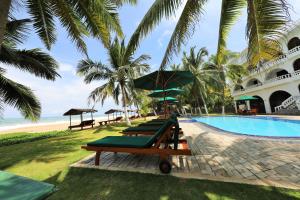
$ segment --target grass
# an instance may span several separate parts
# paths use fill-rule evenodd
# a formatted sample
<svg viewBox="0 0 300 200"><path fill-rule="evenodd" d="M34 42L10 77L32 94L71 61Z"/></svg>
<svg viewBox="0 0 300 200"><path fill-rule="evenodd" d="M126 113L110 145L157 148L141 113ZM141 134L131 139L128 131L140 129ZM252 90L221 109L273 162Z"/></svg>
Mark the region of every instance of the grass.
<svg viewBox="0 0 300 200"><path fill-rule="evenodd" d="M63 136L73 133L71 131L67 130L65 131L55 131L36 133L22 133L24 132L18 133L4 134L0 135L0 147L3 146L8 146L10 145L28 142L54 137Z"/></svg>
<svg viewBox="0 0 300 200"><path fill-rule="evenodd" d="M87 169L69 168L69 165L85 157L91 153L80 149L80 146L90 141L110 135L120 135L118 132L126 127L123 123L118 125L99 129L90 129L82 131L69 132L63 131L43 133L22 133L6 135L0 137L0 141L4 139L11 142L11 144L15 141L22 141L22 143L8 145L0 147L0 169L8 171L16 174L51 183L57 185L59 189L50 199L124 199L192 199L293 199L300 198L300 191L277 188L228 183L217 182L202 180L190 180L177 178L169 176L162 176L136 173L122 172L116 172L101 170ZM18 134L24 136L24 138L18 137ZM44 138L40 136L48 135Z"/></svg>
<svg viewBox="0 0 300 200"><path fill-rule="evenodd" d="M181 200L185 199L192 200L204 200L208 199L215 200L230 200L234 199L253 200L287 200L300 198L300 193L295 191L279 188L256 186L241 184L217 182L213 181L202 180L182 179L170 176L123 172L89 169L71 168L67 173L58 175L47 181L54 183L59 183L59 190L49 198L49 200L64 199L78 199L93 200L99 199L103 200L107 199L112 200L119 200L128 199L133 200L137 199L150 200Z"/></svg>

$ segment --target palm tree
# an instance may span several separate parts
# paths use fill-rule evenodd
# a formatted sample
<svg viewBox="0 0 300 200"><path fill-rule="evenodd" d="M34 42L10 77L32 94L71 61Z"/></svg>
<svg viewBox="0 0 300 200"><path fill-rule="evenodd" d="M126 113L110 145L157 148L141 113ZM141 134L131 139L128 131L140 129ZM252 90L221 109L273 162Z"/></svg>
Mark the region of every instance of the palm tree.
<svg viewBox="0 0 300 200"><path fill-rule="evenodd" d="M215 70L216 73L215 73L219 80L219 83L217 87L221 90L222 108L222 114L225 114L225 99L227 86L227 82L226 78L228 78L232 80L232 81L236 81L233 79L238 78L235 76L239 76L241 78L240 76L246 75L247 71L246 73L245 67L240 65L230 63L232 62L230 61L238 56L238 54L237 53L229 51L230 50L225 50L224 49L222 59L220 64L218 61L218 56L212 55L209 59L209 60L205 65L205 69Z"/></svg>
<svg viewBox="0 0 300 200"><path fill-rule="evenodd" d="M8 67L14 67L20 69L21 71L28 72L38 77L54 81L59 75L57 72L58 66L55 60L50 56L39 49L23 50L19 50L17 47L18 44L22 44L26 38L26 32L28 29L27 25L31 21L27 19L18 20L8 21L6 24L6 31L3 38L2 49L0 53L0 63L4 64ZM12 106L19 110L25 118L35 121L40 117L41 109L40 103L30 88L29 88L6 77L5 76L6 69L4 67L0 67L0 105L1 109L4 103Z"/></svg>
<svg viewBox="0 0 300 200"><path fill-rule="evenodd" d="M182 66L179 64L172 64L171 66L170 64L170 69L173 71L179 71L180 70Z"/></svg>
<svg viewBox="0 0 300 200"><path fill-rule="evenodd" d="M122 35L122 31L119 22L117 11L117 7L122 5L124 3L136 3L136 0L116 0L112 1L102 0L93 1L87 0L23 0L25 1L17 0L1 0L0 13L0 44L2 44L6 25L15 7L21 6L25 8L29 14L33 22L33 26L36 32L47 48L49 50L56 39L55 18L58 18L62 25L67 31L70 38L82 52L87 53L86 45L83 40L83 37L89 34L97 38L100 38L103 43L106 47L109 45L110 32L114 31L120 36Z"/></svg>
<svg viewBox="0 0 300 200"><path fill-rule="evenodd" d="M183 65L183 69L190 71L194 76L195 78L193 83L190 89L191 93L195 95L194 96L197 102L199 108L199 102L198 97L200 96L202 102L203 102L206 114L208 114L208 111L206 101L206 97L208 85L210 84L210 80L219 81L216 77L215 79L216 70L208 69L204 69L203 66L204 62L204 58L208 56L208 52L205 48L201 48L196 54L195 50L195 47L192 47L188 56L186 52L183 53L183 57L182 61Z"/></svg>
<svg viewBox="0 0 300 200"><path fill-rule="evenodd" d="M129 55L124 40L120 41L116 38L115 38L108 48L109 62L108 66L99 62L95 62L89 59L81 60L78 65L77 72L79 76L84 76L84 80L87 84L93 81L106 80L107 82L99 87L98 87L92 91L89 97L89 101L100 102L98 101L102 101L102 105L107 97L112 96L116 103L119 104L119 98L121 93L122 99L122 104L124 108L125 118L128 125L131 125L128 116L127 107L131 97L133 80L145 72L149 70L149 65L143 62L151 58L147 55L142 55L135 59L133 57L133 53Z"/></svg>
<svg viewBox="0 0 300 200"><path fill-rule="evenodd" d="M283 27L290 21L288 8L289 6L286 2L286 0L222 0L222 4L221 17L219 27L219 33L217 59L217 64L221 63L226 49L226 41L232 26L235 24L243 9L247 7L248 15L246 31L246 35L249 45L248 60L254 67L260 60L273 58L275 56L280 52L280 47L277 40L282 34ZM164 69L171 60L173 53L177 54L181 49L181 47L193 34L195 27L199 22L200 17L204 12L203 8L207 1L208 0L174 0L170 1L162 0L155 0L151 7L145 15L129 42L129 48L136 48L139 44L142 38L148 34L161 22L163 18L169 18L173 16L180 7L184 7L172 34L165 53L159 68Z"/></svg>

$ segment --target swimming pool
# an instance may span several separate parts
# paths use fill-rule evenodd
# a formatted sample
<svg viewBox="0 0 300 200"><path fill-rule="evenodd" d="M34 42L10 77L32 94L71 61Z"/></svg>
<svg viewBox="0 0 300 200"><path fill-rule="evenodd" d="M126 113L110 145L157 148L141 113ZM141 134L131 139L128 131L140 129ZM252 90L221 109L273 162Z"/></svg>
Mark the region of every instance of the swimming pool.
<svg viewBox="0 0 300 200"><path fill-rule="evenodd" d="M193 117L194 120L222 130L239 134L270 137L295 137L300 138L300 121L288 120L282 120L277 118L267 117L244 117L227 116L223 117Z"/></svg>

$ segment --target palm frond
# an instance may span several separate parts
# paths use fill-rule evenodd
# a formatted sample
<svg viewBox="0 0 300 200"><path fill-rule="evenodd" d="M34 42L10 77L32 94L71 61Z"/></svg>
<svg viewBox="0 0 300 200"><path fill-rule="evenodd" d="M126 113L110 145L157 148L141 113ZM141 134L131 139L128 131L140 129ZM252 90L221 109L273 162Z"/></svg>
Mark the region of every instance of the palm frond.
<svg viewBox="0 0 300 200"><path fill-rule="evenodd" d="M91 92L88 98L90 104L93 100L93 102L101 102L102 106L103 105L106 98L113 95L114 87L114 83L113 81L109 81L109 82L99 87L98 87Z"/></svg>
<svg viewBox="0 0 300 200"><path fill-rule="evenodd" d="M10 105L19 110L24 117L33 121L35 121L40 118L41 108L40 103L34 94L29 88L25 86L15 82L5 77L1 74L0 75L0 94L1 102Z"/></svg>
<svg viewBox="0 0 300 200"><path fill-rule="evenodd" d="M53 0L52 3L53 7L53 11L60 20L61 23L63 27L65 27L72 41L76 43L77 48L84 53L87 54L87 49L86 45L83 40L83 36L88 34L88 33L81 21L81 20L78 15L74 12L73 8L64 0Z"/></svg>
<svg viewBox="0 0 300 200"><path fill-rule="evenodd" d="M242 10L246 5L246 1L244 0L222 0L221 17L219 27L219 37L218 41L217 58L217 64L221 64L222 62L222 58L225 54L226 48L226 42L230 31L232 26L233 26L238 18L241 14Z"/></svg>
<svg viewBox="0 0 300 200"><path fill-rule="evenodd" d="M103 80L107 79L112 75L112 71L106 66L100 62L95 62L89 59L85 59L87 60L81 60L78 65L77 68L77 74L81 76L84 76L84 81L87 83L91 83L92 81L99 80Z"/></svg>
<svg viewBox="0 0 300 200"><path fill-rule="evenodd" d="M6 23L6 32L4 36L4 44L12 46L16 46L16 45L24 43L28 36L29 27L28 26L31 21L30 19L22 19L18 20L12 19Z"/></svg>
<svg viewBox="0 0 300 200"><path fill-rule="evenodd" d="M84 23L88 31L95 37L100 38L105 47L108 48L110 41L110 35L111 31L117 32L119 36L123 35L119 22L118 14L117 13L117 8L116 4L106 0L97 1L81 0L67 0L70 5L74 5L73 8Z"/></svg>
<svg viewBox="0 0 300 200"><path fill-rule="evenodd" d="M118 67L123 65L123 61L124 55L121 54L121 48L125 48L121 46L119 41L117 37L115 37L115 39L111 43L108 50L110 64L112 68L114 68L116 71Z"/></svg>
<svg viewBox="0 0 300 200"><path fill-rule="evenodd" d="M135 31L131 37L129 41L128 46L126 53L126 55L132 55L136 50L139 45L140 41L148 34L161 22L164 17L168 19L169 18L174 15L176 11L179 7L184 1L182 0L155 0L155 1L145 15Z"/></svg>
<svg viewBox="0 0 300 200"><path fill-rule="evenodd" d="M50 56L39 49L24 50L20 50L6 47L5 45L2 45L2 50L0 54L0 62L11 65L12 66L35 75L35 76L49 80L54 80L58 77L60 77L58 73L57 74L58 65L56 61Z"/></svg>
<svg viewBox="0 0 300 200"><path fill-rule="evenodd" d="M290 20L289 11L288 13L289 6L286 0L247 0L248 6L247 34L248 42L248 60L250 65L256 66L260 61L264 60L268 60L272 59L281 53L281 47L278 40L283 34L284 27Z"/></svg>
<svg viewBox="0 0 300 200"><path fill-rule="evenodd" d="M183 10L179 19L173 32L165 53L160 66L160 69L163 70L170 61L173 53L177 54L180 50L182 44L186 42L187 39L191 37L194 31L195 27L195 26L198 22L201 14L202 14L204 4L208 1L206 0L200 0L196 1L192 0L187 0Z"/></svg>
<svg viewBox="0 0 300 200"><path fill-rule="evenodd" d="M54 17L53 8L50 2L51 1L43 0L28 0L26 1L27 5L26 5L33 21L33 25L37 33L44 43L48 50L50 49L52 44L54 43L56 39L55 30Z"/></svg>
<svg viewBox="0 0 300 200"><path fill-rule="evenodd" d="M114 3L119 7L123 6L125 4L136 5L137 4L137 0L112 0L113 4Z"/></svg>

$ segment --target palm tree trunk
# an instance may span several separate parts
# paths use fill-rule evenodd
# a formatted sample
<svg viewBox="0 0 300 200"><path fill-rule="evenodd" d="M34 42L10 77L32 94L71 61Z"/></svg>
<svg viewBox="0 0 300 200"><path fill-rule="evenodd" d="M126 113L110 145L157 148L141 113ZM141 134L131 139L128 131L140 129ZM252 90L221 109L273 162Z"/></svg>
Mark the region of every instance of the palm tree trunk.
<svg viewBox="0 0 300 200"><path fill-rule="evenodd" d="M127 105L126 95L125 94L124 87L121 87L122 93L123 102L124 110L126 124L129 126L131 126L131 123L128 116Z"/></svg>
<svg viewBox="0 0 300 200"><path fill-rule="evenodd" d="M196 97L197 106L199 110L199 114L202 115L200 104L198 98Z"/></svg>
<svg viewBox="0 0 300 200"><path fill-rule="evenodd" d="M10 8L11 2L11 0L1 0L0 13L0 53L1 51L1 46L3 42L5 32L6 28L7 21Z"/></svg>
<svg viewBox="0 0 300 200"><path fill-rule="evenodd" d="M224 68L221 64L221 70L222 86L222 115L225 115L225 85L226 87L225 73Z"/></svg>
<svg viewBox="0 0 300 200"><path fill-rule="evenodd" d="M136 103L137 113L140 118L141 116L139 106L137 102Z"/></svg>
<svg viewBox="0 0 300 200"><path fill-rule="evenodd" d="M225 87L223 84L222 98L222 115L225 115Z"/></svg>
<svg viewBox="0 0 300 200"><path fill-rule="evenodd" d="M201 92L200 91L200 96L202 101L204 105L205 111L207 115L209 114L208 111L207 107L206 102Z"/></svg>

